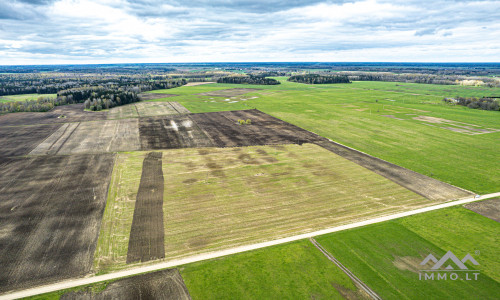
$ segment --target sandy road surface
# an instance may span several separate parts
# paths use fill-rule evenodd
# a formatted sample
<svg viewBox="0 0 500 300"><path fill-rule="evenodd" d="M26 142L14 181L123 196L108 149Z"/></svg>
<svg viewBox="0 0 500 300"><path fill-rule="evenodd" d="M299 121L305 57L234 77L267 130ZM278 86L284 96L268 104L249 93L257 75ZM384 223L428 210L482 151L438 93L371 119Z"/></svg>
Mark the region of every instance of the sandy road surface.
<svg viewBox="0 0 500 300"><path fill-rule="evenodd" d="M418 209L363 221L335 227L313 232L265 242L208 253L198 255L186 258L164 262L148 266L141 267L98 276L63 281L56 283L1 295L0 300L5 299L14 299L36 295L79 286L91 284L103 281L116 279L120 278L163 269L200 261L211 259L234 254L277 245L330 233L349 229L386 221L417 214L435 210L482 200L500 196L500 192L490 194L462 199L441 204Z"/></svg>

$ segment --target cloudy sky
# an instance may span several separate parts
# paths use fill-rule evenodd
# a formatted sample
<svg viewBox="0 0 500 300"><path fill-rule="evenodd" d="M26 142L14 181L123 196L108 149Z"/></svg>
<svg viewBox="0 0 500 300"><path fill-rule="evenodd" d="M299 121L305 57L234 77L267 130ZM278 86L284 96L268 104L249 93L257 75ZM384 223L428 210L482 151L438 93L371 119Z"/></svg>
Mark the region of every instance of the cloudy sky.
<svg viewBox="0 0 500 300"><path fill-rule="evenodd" d="M325 61L329 62L366 61L465 62L500 62L500 1L358 0L347 1L259 0L176 0L168 1L146 0L0 0L0 64L104 63L151 62L210 62Z"/></svg>

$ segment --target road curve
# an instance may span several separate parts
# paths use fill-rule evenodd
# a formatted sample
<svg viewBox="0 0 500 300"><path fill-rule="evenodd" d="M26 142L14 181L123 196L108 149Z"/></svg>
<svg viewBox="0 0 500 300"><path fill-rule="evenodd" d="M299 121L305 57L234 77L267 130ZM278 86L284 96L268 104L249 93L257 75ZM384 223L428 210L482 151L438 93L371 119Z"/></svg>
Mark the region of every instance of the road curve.
<svg viewBox="0 0 500 300"><path fill-rule="evenodd" d="M249 245L213 252L198 255L181 259L173 260L152 265L125 270L108 274L85 278L71 279L52 284L32 288L0 295L0 300L7 299L14 299L38 295L51 292L100 282L108 280L112 280L173 267L234 254L258 249L286 243L303 239L306 239L321 235L373 224L417 214L449 207L492 198L496 197L500 197L500 192L458 200L404 212L344 225L321 230L309 233L292 236L285 238Z"/></svg>

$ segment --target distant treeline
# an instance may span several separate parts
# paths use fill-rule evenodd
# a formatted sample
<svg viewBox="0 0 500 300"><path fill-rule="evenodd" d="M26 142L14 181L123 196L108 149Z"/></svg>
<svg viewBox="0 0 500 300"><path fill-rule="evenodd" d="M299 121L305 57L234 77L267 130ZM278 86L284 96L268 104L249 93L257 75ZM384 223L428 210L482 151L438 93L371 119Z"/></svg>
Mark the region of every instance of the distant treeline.
<svg viewBox="0 0 500 300"><path fill-rule="evenodd" d="M452 85L482 86L493 87L500 87L500 81L498 78L486 77L474 77L459 75L442 75L430 74L408 73L399 74L380 72L340 72L343 74L348 76L351 81L376 81L395 82L416 83L429 84Z"/></svg>
<svg viewBox="0 0 500 300"><path fill-rule="evenodd" d="M222 77L217 80L217 83L243 84L267 85L276 85L280 84L280 82L276 80L271 78L267 78L263 76L245 75L241 76L228 76Z"/></svg>
<svg viewBox="0 0 500 300"><path fill-rule="evenodd" d="M4 113L13 112L43 112L48 111L56 106L70 104L81 103L85 103L85 108L95 111L140 101L138 94L143 91L148 90L153 87L165 89L181 86L188 82L183 79L179 80L156 82L149 85L116 87L110 88L106 86L93 86L68 89L59 91L56 97L40 97L36 100L31 100L12 102L0 103L0 112Z"/></svg>
<svg viewBox="0 0 500 300"><path fill-rule="evenodd" d="M473 97L471 98L459 97L454 98L443 98L443 102L452 104L456 104L468 107L473 109L477 109L495 111L499 111L500 107L498 99L492 98L477 98Z"/></svg>
<svg viewBox="0 0 500 300"><path fill-rule="evenodd" d="M303 75L296 75L289 77L288 81L301 83L312 84L325 84L346 83L350 83L348 76L342 75L329 75L309 74L305 74Z"/></svg>

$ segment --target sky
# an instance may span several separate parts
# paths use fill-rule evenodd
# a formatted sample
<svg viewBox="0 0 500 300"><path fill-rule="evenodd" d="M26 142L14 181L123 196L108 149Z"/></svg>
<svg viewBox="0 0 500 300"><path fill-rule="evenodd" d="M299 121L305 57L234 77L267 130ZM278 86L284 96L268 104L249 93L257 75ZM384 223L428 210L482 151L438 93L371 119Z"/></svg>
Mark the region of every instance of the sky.
<svg viewBox="0 0 500 300"><path fill-rule="evenodd" d="M500 62L500 1L354 0L350 1L256 0L175 0L167 1L145 0L0 0L0 65L27 64L133 63L231 62Z"/></svg>

